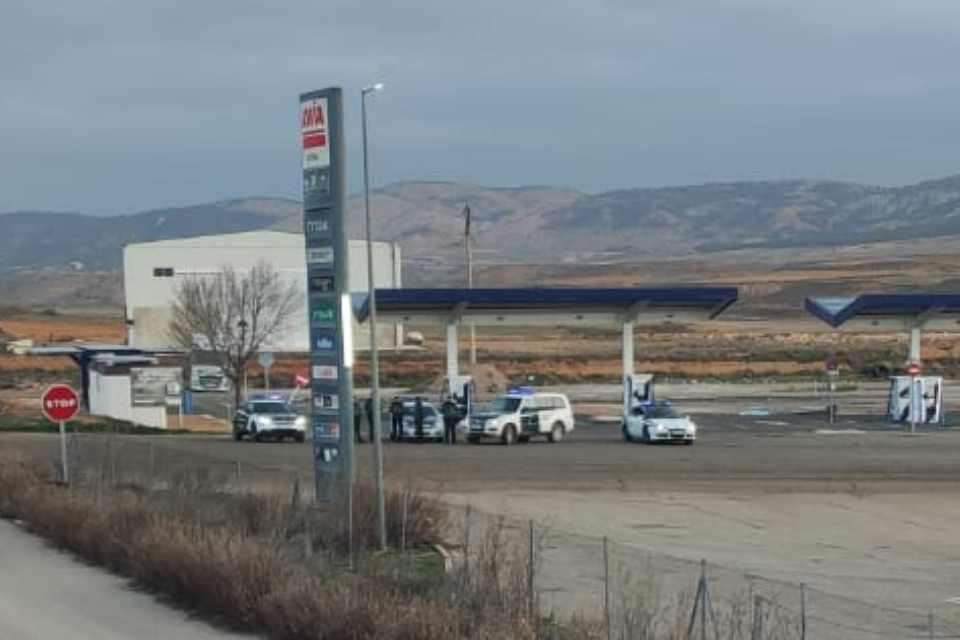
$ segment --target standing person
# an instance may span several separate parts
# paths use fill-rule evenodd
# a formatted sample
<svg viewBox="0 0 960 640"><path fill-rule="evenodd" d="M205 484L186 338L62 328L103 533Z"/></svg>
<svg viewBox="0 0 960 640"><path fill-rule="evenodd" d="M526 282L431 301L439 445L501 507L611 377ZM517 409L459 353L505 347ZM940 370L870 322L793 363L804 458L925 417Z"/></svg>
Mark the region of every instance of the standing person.
<svg viewBox="0 0 960 640"><path fill-rule="evenodd" d="M402 439L403 404L399 397L395 396L392 400L389 408L391 416L391 440L401 441Z"/></svg>
<svg viewBox="0 0 960 640"><path fill-rule="evenodd" d="M461 413L458 405L449 394L441 406L441 412L444 423L444 441L448 444L456 445L456 429L457 425L461 419Z"/></svg>
<svg viewBox="0 0 960 640"><path fill-rule="evenodd" d="M355 442L360 443L364 442L361 435L362 417L363 412L362 410L362 406L359 400L355 398L353 404L353 418L354 428Z"/></svg>
<svg viewBox="0 0 960 640"><path fill-rule="evenodd" d="M374 407L373 399L372 396L366 399L365 404L365 408L368 424L368 433L370 443L375 442L374 425L374 411L379 409L379 407Z"/></svg>
<svg viewBox="0 0 960 640"><path fill-rule="evenodd" d="M413 413L415 430L415 434L418 439L422 439L423 435L424 417L424 410L422 400L420 396L416 396L414 403L414 408Z"/></svg>

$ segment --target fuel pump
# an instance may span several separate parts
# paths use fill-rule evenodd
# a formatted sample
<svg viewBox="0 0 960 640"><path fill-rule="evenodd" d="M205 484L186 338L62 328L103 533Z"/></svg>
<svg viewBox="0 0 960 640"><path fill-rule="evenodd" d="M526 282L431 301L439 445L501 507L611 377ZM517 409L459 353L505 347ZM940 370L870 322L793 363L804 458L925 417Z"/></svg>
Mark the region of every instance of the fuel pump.
<svg viewBox="0 0 960 640"><path fill-rule="evenodd" d="M634 409L640 406L650 405L654 402L654 374L634 374L624 376L623 399L623 414L625 423L627 416L631 415Z"/></svg>

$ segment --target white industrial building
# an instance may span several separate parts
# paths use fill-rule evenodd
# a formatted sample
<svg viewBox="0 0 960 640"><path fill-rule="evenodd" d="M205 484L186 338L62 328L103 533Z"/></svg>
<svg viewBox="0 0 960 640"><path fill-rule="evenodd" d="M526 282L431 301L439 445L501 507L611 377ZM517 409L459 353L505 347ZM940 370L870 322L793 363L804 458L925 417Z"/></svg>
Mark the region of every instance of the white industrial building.
<svg viewBox="0 0 960 640"><path fill-rule="evenodd" d="M124 279L127 333L127 345L146 350L173 349L168 333L172 304L176 287L185 277L214 276L227 265L239 271L251 268L261 261L273 265L297 284L304 296L302 321L292 321L287 332L276 337L268 347L272 350L286 352L309 352L307 313L307 281L304 237L302 233L265 230L249 232L177 239L127 245L124 250ZM373 244L374 262L374 283L377 288L401 288L401 253L398 244L377 242ZM366 241L350 240L348 246L350 288L352 292L366 292L368 281ZM379 324L378 338L381 345L388 348L402 344L402 325ZM361 349L369 345L368 329L354 324L354 344Z"/></svg>

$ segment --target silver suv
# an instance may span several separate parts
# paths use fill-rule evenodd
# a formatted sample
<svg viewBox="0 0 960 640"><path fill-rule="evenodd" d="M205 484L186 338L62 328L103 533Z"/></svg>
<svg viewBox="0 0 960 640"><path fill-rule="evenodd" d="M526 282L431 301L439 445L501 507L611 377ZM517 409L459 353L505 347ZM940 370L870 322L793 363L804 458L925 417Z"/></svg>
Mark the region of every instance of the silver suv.
<svg viewBox="0 0 960 640"><path fill-rule="evenodd" d="M297 413L288 403L287 398L280 395L270 395L270 396L251 398L240 406L233 420L233 434L235 440L240 441L245 436L258 442L269 439L281 441L288 436L298 442L304 442L305 438L307 421L306 417Z"/></svg>

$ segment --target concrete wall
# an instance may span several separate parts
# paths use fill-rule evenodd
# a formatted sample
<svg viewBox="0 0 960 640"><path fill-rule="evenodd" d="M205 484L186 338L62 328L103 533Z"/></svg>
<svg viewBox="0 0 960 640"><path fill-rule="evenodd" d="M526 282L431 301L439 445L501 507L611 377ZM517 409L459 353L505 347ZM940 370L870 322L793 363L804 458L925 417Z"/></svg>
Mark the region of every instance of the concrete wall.
<svg viewBox="0 0 960 640"><path fill-rule="evenodd" d="M91 415L106 416L116 419L129 421L135 424L167 429L167 416L165 407L134 407L132 403L130 375L125 373L113 375L90 369L90 404L89 411Z"/></svg>
<svg viewBox="0 0 960 640"><path fill-rule="evenodd" d="M239 270L249 269L262 260L274 265L303 292L303 316L291 322L287 331L276 338L267 348L279 351L304 352L308 350L308 331L306 305L306 272L304 239L302 234L273 231L252 232L180 239L128 245L124 250L124 282L129 345L145 349L165 349L173 347L167 334L175 288L186 277L218 274L227 265ZM401 257L399 245L387 243L373 243L375 286L382 288L398 288L402 286L400 273ZM350 240L348 248L351 292L367 292L367 266L366 245L364 241ZM381 323L378 335L380 344L388 348L402 343L402 326ZM370 342L366 327L354 324L354 342L357 349L366 349ZM155 269L173 269L172 277L155 275Z"/></svg>

